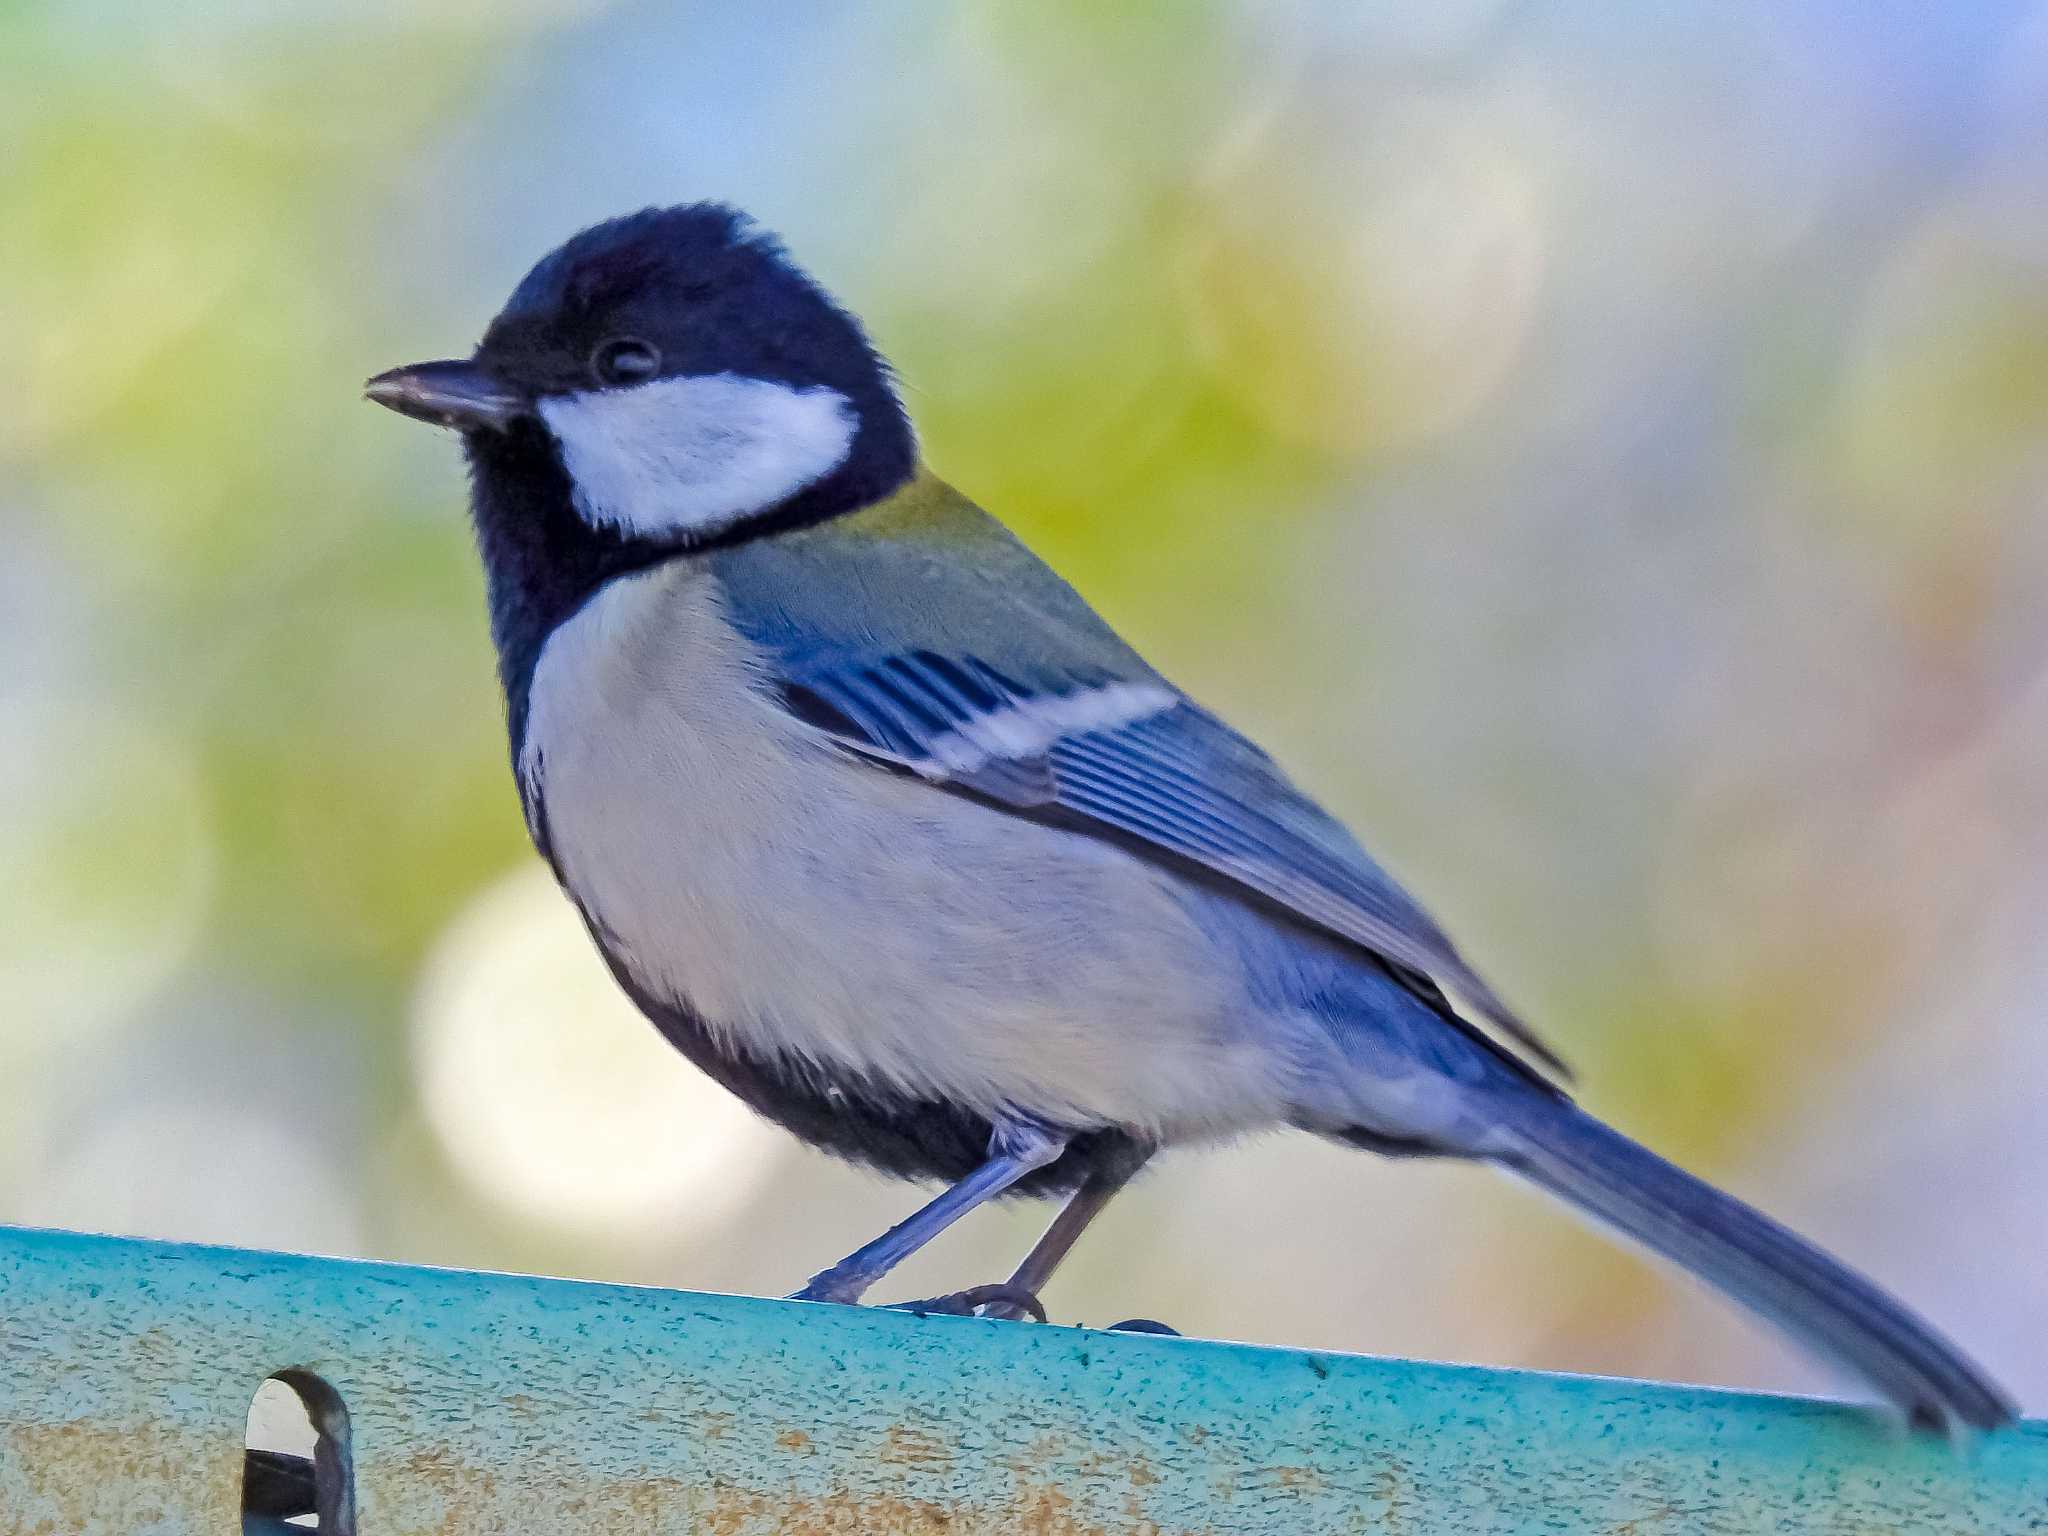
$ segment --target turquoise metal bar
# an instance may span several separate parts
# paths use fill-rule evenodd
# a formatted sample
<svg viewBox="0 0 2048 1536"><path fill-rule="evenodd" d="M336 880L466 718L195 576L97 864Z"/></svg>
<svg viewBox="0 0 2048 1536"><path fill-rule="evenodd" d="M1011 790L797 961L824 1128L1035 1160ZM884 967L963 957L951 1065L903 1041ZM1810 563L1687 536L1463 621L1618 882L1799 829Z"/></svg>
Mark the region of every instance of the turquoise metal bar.
<svg viewBox="0 0 2048 1536"><path fill-rule="evenodd" d="M231 1536L238 1529L245 1417L258 1382L286 1367L317 1374L345 1407L360 1536L507 1533L925 1536L1368 1532L1426 1536L1533 1536L1537 1533L2018 1535L2048 1531L2048 1423L2034 1421L1961 1450L1904 1435L1867 1412L1828 1402L802 1304L0 1228L0 1536Z"/></svg>

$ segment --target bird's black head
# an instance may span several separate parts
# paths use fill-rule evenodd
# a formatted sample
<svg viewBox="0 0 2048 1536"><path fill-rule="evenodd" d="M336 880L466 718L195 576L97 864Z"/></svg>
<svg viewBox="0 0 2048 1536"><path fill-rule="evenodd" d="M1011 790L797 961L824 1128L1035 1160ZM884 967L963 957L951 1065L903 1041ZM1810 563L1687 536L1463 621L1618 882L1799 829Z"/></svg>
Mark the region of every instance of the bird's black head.
<svg viewBox="0 0 2048 1536"><path fill-rule="evenodd" d="M581 487L603 503L601 515L638 532L694 535L757 516L822 479L852 471L863 489L907 474L911 449L908 427L884 365L856 322L791 261L776 241L729 207L699 204L633 214L581 232L534 267L490 326L472 362L529 399L560 440L580 486L587 467L600 482ZM602 463L622 446L637 465Z"/></svg>
<svg viewBox="0 0 2048 1536"><path fill-rule="evenodd" d="M470 358L397 368L368 381L369 397L405 414L461 430L472 469L474 518L491 588L494 631L515 708L541 641L608 578L675 554L822 520L874 503L910 478L916 445L887 368L856 321L790 260L776 241L728 206L697 204L630 214L583 231L541 260L523 279Z"/></svg>

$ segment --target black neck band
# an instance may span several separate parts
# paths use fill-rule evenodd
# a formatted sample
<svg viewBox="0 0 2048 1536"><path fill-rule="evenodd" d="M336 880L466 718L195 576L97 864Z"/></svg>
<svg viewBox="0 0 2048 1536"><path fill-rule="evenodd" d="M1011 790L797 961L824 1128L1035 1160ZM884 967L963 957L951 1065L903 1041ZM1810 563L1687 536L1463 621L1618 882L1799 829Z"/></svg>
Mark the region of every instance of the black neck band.
<svg viewBox="0 0 2048 1536"><path fill-rule="evenodd" d="M868 410L846 460L835 471L778 504L697 539L651 540L593 526L576 511L571 483L553 437L536 421L517 422L509 431L468 433L464 440L471 470L473 522L487 582L490 617L515 761L523 743L532 675L546 638L608 582L672 558L735 545L823 522L873 504L898 490L915 473L915 447L900 411L890 399L881 410Z"/></svg>

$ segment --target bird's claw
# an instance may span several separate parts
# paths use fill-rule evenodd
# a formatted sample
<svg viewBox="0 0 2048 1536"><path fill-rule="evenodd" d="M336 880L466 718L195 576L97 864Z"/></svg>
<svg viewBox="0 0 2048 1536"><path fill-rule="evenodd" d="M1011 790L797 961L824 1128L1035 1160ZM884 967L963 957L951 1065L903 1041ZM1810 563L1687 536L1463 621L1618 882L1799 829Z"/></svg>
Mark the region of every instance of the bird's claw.
<svg viewBox="0 0 2048 1536"><path fill-rule="evenodd" d="M858 1305L871 1280L869 1276L843 1272L839 1265L815 1274L801 1289L788 1295L787 1300L821 1302L849 1305Z"/></svg>
<svg viewBox="0 0 2048 1536"><path fill-rule="evenodd" d="M893 1304L891 1309L909 1311L921 1315L979 1316L998 1320L1021 1321L1028 1318L1044 1324L1048 1321L1047 1314L1037 1295L1020 1287L1004 1283L990 1283L929 1299Z"/></svg>

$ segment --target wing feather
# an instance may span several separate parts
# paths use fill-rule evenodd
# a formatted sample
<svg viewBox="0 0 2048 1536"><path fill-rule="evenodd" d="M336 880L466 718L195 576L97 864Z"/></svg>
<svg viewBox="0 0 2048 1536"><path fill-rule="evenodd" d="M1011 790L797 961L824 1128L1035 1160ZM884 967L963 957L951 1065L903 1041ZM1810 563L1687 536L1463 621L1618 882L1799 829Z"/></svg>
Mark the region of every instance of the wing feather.
<svg viewBox="0 0 2048 1536"><path fill-rule="evenodd" d="M1369 949L1399 969L1449 987L1545 1069L1568 1078L1566 1065L1478 977L1427 913L1336 822L1291 784L1266 753L1156 678L1138 682L1077 673L1023 680L976 658L921 650L833 666L816 657L782 687L793 708L854 752L1023 813L1058 812L1063 820L1186 860L1289 911L1316 928Z"/></svg>

